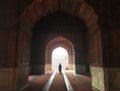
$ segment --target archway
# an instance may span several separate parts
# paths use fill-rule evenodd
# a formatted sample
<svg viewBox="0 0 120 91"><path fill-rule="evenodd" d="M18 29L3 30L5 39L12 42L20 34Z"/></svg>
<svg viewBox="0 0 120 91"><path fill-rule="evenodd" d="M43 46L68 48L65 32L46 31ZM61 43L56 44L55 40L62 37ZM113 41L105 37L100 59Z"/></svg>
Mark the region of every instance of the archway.
<svg viewBox="0 0 120 91"><path fill-rule="evenodd" d="M27 40L25 41L28 41L28 48L29 46L29 42L31 38L32 34L32 29L34 25L36 22L42 20L40 19L47 15L51 13L55 13L53 12L60 10L68 13L76 17L78 17L83 20L84 24L85 23L88 30L88 37L90 37L92 38L89 38L89 44L93 43L94 45L95 43L91 42L95 39L96 39L96 36L95 36L91 37L92 34L94 34L97 30L97 34L98 38L101 38L101 33L100 28L98 24L98 16L92 7L83 0L77 1L72 0L68 1L70 3L64 3L64 0L57 0L53 1L45 0L47 1L38 0L34 0L32 4L27 7L23 12L20 18L20 25L21 31L19 40L21 41L24 33L24 36L27 36ZM90 56L90 62L94 63L94 60L92 59L95 59L94 55L90 55L89 58ZM100 59L100 61L98 65L101 66L102 66L102 59ZM99 43L97 44L101 44L101 41L102 40L98 41ZM101 51L99 54L100 55L102 55ZM101 47L101 45L98 47L100 47L99 50ZM91 52L94 52L92 51L89 53L92 54ZM95 53L96 55L96 51L94 51ZM21 51L20 56L22 53ZM29 55L29 50L28 53ZM45 64L48 65L50 64ZM70 8L71 6L71 10ZM29 60L28 61L29 63Z"/></svg>
<svg viewBox="0 0 120 91"><path fill-rule="evenodd" d="M51 13L53 13L59 10L63 11L81 19L82 19L85 24L88 31L88 36L87 36L89 39L89 44L93 43L94 45L95 43L91 42L95 39L96 39L96 36L91 37L92 34L97 33L98 38L101 38L101 32L99 26L97 22L98 22L98 17L96 13L92 7L83 0L77 1L72 0L68 1L70 3L65 3L64 0L57 0L50 1L48 0L44 1L38 0L34 0L32 4L27 7L23 12L20 18L20 24L21 32L23 32L19 35L22 36L22 34L25 34L25 36L28 36L27 41L30 41L32 33L32 29L34 25L36 22L42 20L40 19L47 15ZM90 59L89 57L91 63L94 63L94 59L95 59L94 55L91 55L93 51L90 51L90 57L89 55ZM102 59L101 58L98 65L101 66ZM101 44L101 41L102 40L98 41L99 43L97 44ZM94 49L94 54L96 54L96 52ZM102 55L101 51L99 54L100 55ZM99 46L100 48L97 49L100 49L101 48L101 45ZM19 39L22 40L22 37ZM50 64L47 64L44 66L48 65ZM66 1L68 0L65 0ZM29 46L29 43L28 44ZM28 61L29 63L29 60Z"/></svg>
<svg viewBox="0 0 120 91"><path fill-rule="evenodd" d="M90 46L98 44L100 44L100 46L97 47L98 50L101 49L101 44L101 40L97 41L99 42L94 43L96 38L98 39L101 39L101 33L99 25L97 24L98 20L98 17L93 8L89 5L83 0L78 1L70 0L38 0L34 0L32 4L27 7L22 14L20 18L20 26L21 30L20 37L20 42L22 39L23 33L25 37L27 34L27 40L25 41L30 41L32 33L32 27L34 26L35 22L39 21L42 17L50 13L52 13L56 11L61 10L63 11L71 14L82 19L85 23L88 30L88 35L90 42ZM90 50L90 54L89 58L92 65L93 62L93 66L97 64L97 66L101 67L100 69L104 69L102 68L103 61L101 56L102 54L102 52L98 51L97 52L95 47L93 50ZM48 58L45 57L45 71L50 70L51 68L50 57L51 53L53 49L59 46L63 46L64 47L66 45L60 44L58 45L54 45L54 47L50 47L50 46L46 48L46 51L50 53L50 54L44 54L48 56ZM73 53L73 54L71 54L69 54L73 56L74 55L74 52L75 51L69 52L70 51L71 51L68 47L68 49L65 47L67 49L69 53ZM75 69L72 65L71 68L71 69ZM97 58L99 59L97 60L93 60ZM94 71L94 69L90 69L93 71ZM94 36L90 36L93 34ZM22 54L21 50L20 53L21 54ZM94 78L94 74L92 74L93 76ZM95 87L97 86L93 84ZM29 45L29 42L28 44L25 45ZM73 58L74 60L74 57L70 57ZM27 60L28 62L30 61L28 60ZM95 83L94 80L93 83ZM95 33L96 35L94 35ZM69 3L66 3L67 2ZM94 55L95 54L97 55ZM102 72L103 74L103 71Z"/></svg>
<svg viewBox="0 0 120 91"><path fill-rule="evenodd" d="M55 38L48 42L48 43L46 47L45 56L45 72L52 70L52 54L53 50L59 47L61 47L67 50L68 54L68 60L69 58L68 63L69 65L68 66L69 70L73 70L75 73L75 53L73 44L67 39L61 36L57 36L59 37Z"/></svg>
<svg viewBox="0 0 120 91"><path fill-rule="evenodd" d="M69 69L68 68L68 64L69 66L68 61L68 54L67 50L62 47L58 47L52 51L52 70L58 70L58 65L61 64L62 65L62 69L65 70Z"/></svg>

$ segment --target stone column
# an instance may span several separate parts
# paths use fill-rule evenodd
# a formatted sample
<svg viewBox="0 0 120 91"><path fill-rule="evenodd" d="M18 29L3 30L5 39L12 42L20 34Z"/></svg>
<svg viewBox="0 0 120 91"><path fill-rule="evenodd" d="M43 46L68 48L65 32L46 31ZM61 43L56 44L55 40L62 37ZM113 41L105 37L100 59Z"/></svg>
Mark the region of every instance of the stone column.
<svg viewBox="0 0 120 91"><path fill-rule="evenodd" d="M103 61L104 65L103 63L104 67L104 71L105 87L105 91L120 91L120 34L119 36L120 32L118 29L111 29L109 30L104 30L102 33L102 38L103 42L102 40L103 44L102 42L103 46L103 60L104 62Z"/></svg>

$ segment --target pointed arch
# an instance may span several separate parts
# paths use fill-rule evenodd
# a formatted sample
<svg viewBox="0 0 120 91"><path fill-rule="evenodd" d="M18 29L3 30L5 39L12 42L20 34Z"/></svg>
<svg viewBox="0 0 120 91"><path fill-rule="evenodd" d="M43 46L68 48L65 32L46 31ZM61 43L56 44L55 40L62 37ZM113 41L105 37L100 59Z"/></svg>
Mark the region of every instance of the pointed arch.
<svg viewBox="0 0 120 91"><path fill-rule="evenodd" d="M20 27L25 31L29 31L29 33L31 29L37 21L39 21L42 17L48 15L46 14L52 13L56 11L61 10L65 12L69 13L75 16L79 17L84 21L86 25L89 30L93 31L97 29L99 29L99 25L97 24L98 20L98 17L93 8L89 5L83 0L77 1L71 0L67 1L69 0L34 0L32 4L27 7L23 12L20 18L20 25L21 23Z"/></svg>
<svg viewBox="0 0 120 91"><path fill-rule="evenodd" d="M95 32L96 31L98 31L98 38L102 39L101 38L101 35L100 28L98 24L98 16L94 10L90 5L85 2L85 0L33 0L33 2L27 7L24 10L20 17L20 36L20 42L22 39L22 32L25 36L26 34L28 37L26 41L30 42L32 32L32 28L37 21L40 21L40 19L49 14L59 10L64 11L64 12L69 13L82 19L86 26L88 30L88 33L89 35ZM68 42L66 38L60 37L61 40L66 40L66 42L63 42L59 40L59 37L56 38L50 41L46 47L45 56L45 71L49 70L51 69L50 62L51 56L50 56L53 49L60 46L66 49L67 49L68 52L71 58L70 59L71 64L75 62L75 60L74 55L75 55L74 51L74 47L71 42ZM75 69L74 65L70 65L71 69ZM102 53L101 51L99 55L102 57ZM90 55L90 59L94 58L94 57ZM99 60L101 60L100 62L102 65L102 58ZM94 82L92 81L93 85L97 83ZM99 44L101 44L101 40L99 40ZM25 46L28 46L29 48L29 43ZM101 50L101 45L99 47ZM96 36L93 38L97 38ZM96 87L98 85L95 85L95 86ZM28 53L29 55L29 50ZM56 39L56 43L55 41ZM92 75L94 75L93 73ZM98 86L97 88L99 88Z"/></svg>
<svg viewBox="0 0 120 91"><path fill-rule="evenodd" d="M68 54L68 58L69 62L68 60L69 64L69 67L67 67L71 70L75 71L75 54L74 47L70 40L67 39L61 36L60 36L56 38L55 38L48 42L47 47L46 45L45 56L45 72L51 70L52 69L51 66L52 68L51 64L52 60L51 61L52 57L51 59L52 55L52 51L58 47L62 47L67 50Z"/></svg>

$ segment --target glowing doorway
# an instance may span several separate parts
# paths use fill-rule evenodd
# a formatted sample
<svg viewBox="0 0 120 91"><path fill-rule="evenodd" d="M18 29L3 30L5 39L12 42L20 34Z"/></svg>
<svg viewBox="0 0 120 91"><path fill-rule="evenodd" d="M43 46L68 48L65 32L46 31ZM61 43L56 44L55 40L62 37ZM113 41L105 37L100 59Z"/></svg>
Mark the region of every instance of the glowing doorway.
<svg viewBox="0 0 120 91"><path fill-rule="evenodd" d="M61 63L62 67L63 70L68 68L68 54L67 50L61 47L59 47L55 49L52 51L52 70L57 70L58 68L59 63Z"/></svg>

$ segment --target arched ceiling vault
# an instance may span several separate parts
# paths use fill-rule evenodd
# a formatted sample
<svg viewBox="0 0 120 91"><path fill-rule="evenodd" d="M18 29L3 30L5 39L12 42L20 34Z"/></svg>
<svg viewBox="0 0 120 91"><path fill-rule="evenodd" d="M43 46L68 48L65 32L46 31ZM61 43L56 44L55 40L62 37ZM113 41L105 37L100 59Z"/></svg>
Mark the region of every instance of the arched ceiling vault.
<svg viewBox="0 0 120 91"><path fill-rule="evenodd" d="M66 0L34 0L32 4L27 7L23 12L20 19L20 22L22 30L27 31L31 30L31 29L37 21L39 21L42 17L48 15L46 14L52 13L56 11L61 10L65 12L69 13L77 17L78 17L83 20L83 21L86 25L88 29L89 30L93 30L91 31L99 29L99 27L97 23L98 21L98 17L97 15L91 6L87 4L84 0L68 0L70 1Z"/></svg>

